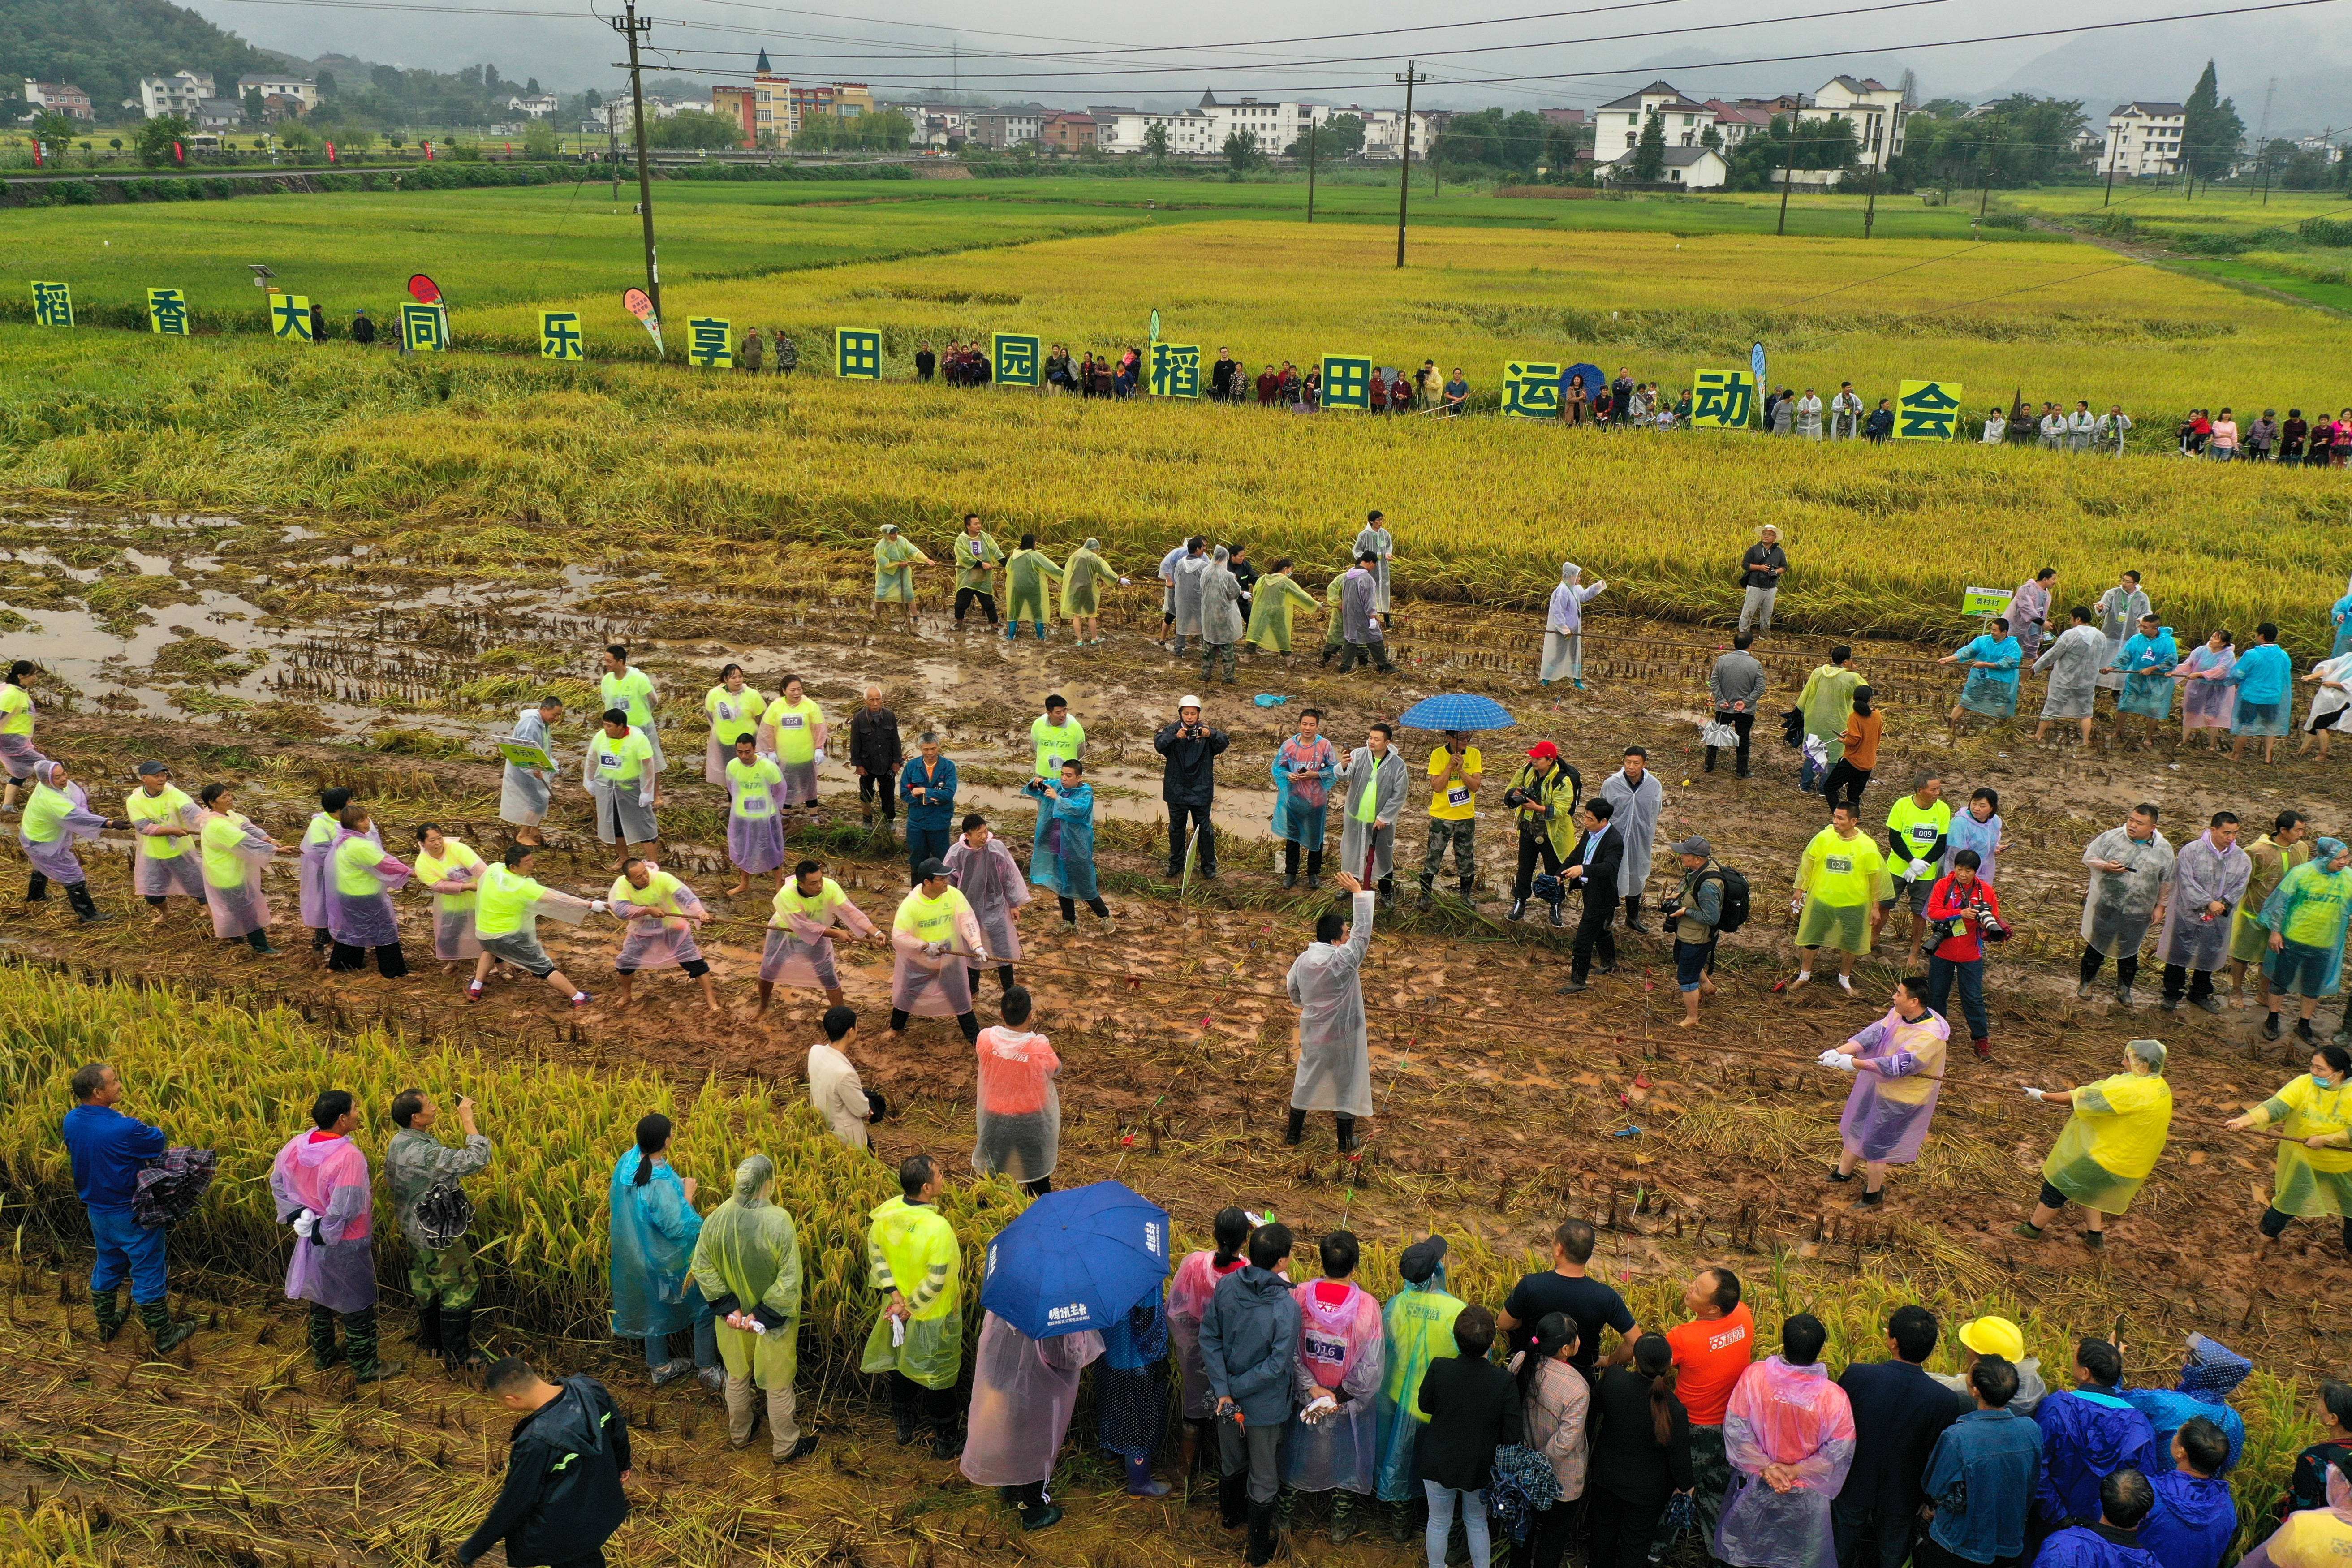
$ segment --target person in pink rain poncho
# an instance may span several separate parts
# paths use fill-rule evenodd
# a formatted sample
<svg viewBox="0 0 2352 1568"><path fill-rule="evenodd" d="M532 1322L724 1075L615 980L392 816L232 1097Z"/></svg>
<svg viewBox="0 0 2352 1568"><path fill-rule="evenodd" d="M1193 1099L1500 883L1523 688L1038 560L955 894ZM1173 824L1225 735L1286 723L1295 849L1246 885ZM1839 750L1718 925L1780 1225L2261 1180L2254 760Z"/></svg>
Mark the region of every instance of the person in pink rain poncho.
<svg viewBox="0 0 2352 1568"><path fill-rule="evenodd" d="M205 813L199 840L206 900L216 939L223 941L245 940L258 955L275 956L278 952L268 940L268 929L274 917L263 887L264 868L276 855L289 852L236 809L232 791L223 783L206 784L199 795Z"/></svg>
<svg viewBox="0 0 2352 1568"><path fill-rule="evenodd" d="M1730 1396L1724 1426L1726 1453L1735 1472L1713 1542L1714 1558L1735 1568L1835 1568L1832 1500L1842 1489L1853 1457L1855 1428L1848 1396L1829 1376L1820 1359L1827 1331L1813 1314L1800 1312L1783 1324L1781 1352L1748 1367Z"/></svg>
<svg viewBox="0 0 2352 1568"><path fill-rule="evenodd" d="M340 973L364 969L368 952L373 949L379 973L388 980L408 974L392 895L404 887L414 873L410 866L386 853L366 808L355 804L343 806L326 858L327 923L332 944L328 968Z"/></svg>
<svg viewBox="0 0 2352 1568"><path fill-rule="evenodd" d="M652 861L634 857L625 860L606 898L612 913L623 921L627 933L614 965L622 982L617 1005L624 1009L632 1004L634 977L638 971L676 966L699 984L707 1009L716 1013L722 1010L715 993L709 963L700 955L695 929L710 916L692 889Z"/></svg>
<svg viewBox="0 0 2352 1568"><path fill-rule="evenodd" d="M1380 1300L1352 1280L1360 1252L1355 1235L1341 1229L1324 1237L1319 1247L1323 1277L1292 1288L1301 1316L1301 1332L1292 1384L1298 1415L1286 1426L1281 1458L1283 1485L1297 1491L1334 1493L1330 1534L1335 1544L1346 1542L1362 1528L1358 1503L1374 1492L1378 1458L1378 1393L1385 1373L1386 1336Z"/></svg>
<svg viewBox="0 0 2352 1568"><path fill-rule="evenodd" d="M1215 1249L1191 1252L1180 1262L1170 1287L1167 1309L1170 1331L1181 1378L1181 1415L1184 1424L1179 1472L1188 1477L1203 1447L1215 1464L1214 1405L1199 1344L1200 1324L1219 1281L1246 1265L1245 1247L1254 1225L1247 1212L1236 1206L1218 1211L1212 1223Z"/></svg>
<svg viewBox="0 0 2352 1568"><path fill-rule="evenodd" d="M997 1487L1003 1500L1017 1510L1024 1531L1045 1529L1063 1517L1046 1488L1073 1415L1083 1369L1104 1354L1102 1334L1089 1331L1034 1340L992 1311L985 1314L975 1353L971 1400L960 1470L974 1485Z"/></svg>
<svg viewBox="0 0 2352 1568"><path fill-rule="evenodd" d="M840 985L833 934L837 930L858 941L881 941L875 923L849 900L836 881L823 875L821 862L805 858L796 865L793 877L775 892L758 982L758 1016L768 1010L775 984L823 990L829 1006L844 1006L845 998Z"/></svg>
<svg viewBox="0 0 2352 1568"><path fill-rule="evenodd" d="M312 1129L298 1134L278 1152L269 1178L278 1219L292 1232L292 1250L286 1279L286 1297L309 1303L309 1340L316 1369L323 1371L346 1361L362 1384L399 1374L402 1363L383 1362L378 1355L377 1283L372 1247L372 1187L367 1158L352 1137L360 1121L351 1093L334 1089L320 1094L311 1110ZM337 1345L336 1328L341 1323L343 1343Z"/></svg>

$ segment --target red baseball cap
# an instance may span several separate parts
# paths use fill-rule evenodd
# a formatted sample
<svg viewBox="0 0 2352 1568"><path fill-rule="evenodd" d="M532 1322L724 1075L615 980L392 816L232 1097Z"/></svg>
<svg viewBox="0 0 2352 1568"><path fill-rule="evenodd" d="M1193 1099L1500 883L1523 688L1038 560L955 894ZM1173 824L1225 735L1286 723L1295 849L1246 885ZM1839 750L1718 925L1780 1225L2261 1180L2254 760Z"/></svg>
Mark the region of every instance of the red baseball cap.
<svg viewBox="0 0 2352 1568"><path fill-rule="evenodd" d="M1544 741L1528 749L1526 754L1528 758L1535 760L1557 760L1559 754L1557 746L1549 741Z"/></svg>

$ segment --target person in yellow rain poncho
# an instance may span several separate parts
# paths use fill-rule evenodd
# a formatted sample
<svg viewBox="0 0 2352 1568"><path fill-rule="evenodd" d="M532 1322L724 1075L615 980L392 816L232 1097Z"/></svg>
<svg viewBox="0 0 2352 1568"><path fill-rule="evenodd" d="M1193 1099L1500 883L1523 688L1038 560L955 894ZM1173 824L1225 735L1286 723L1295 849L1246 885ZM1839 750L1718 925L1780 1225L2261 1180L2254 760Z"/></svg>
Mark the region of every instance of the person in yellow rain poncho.
<svg viewBox="0 0 2352 1568"><path fill-rule="evenodd" d="M1800 916L1795 941L1801 966L1790 990L1810 984L1814 953L1825 945L1840 954L1839 985L1850 993L1854 959L1871 950L1871 918L1881 899L1892 895L1883 853L1859 827L1854 805L1841 802L1832 811L1831 824L1813 837L1803 854L1795 883Z"/></svg>
<svg viewBox="0 0 2352 1568"><path fill-rule="evenodd" d="M176 895L203 900L202 871L197 844L205 815L190 796L175 785L165 764L150 761L137 764L138 785L124 796L124 815L132 824L135 836L131 886L154 910L153 921L159 923L165 918L168 897Z"/></svg>
<svg viewBox="0 0 2352 1568"><path fill-rule="evenodd" d="M487 868L482 858L467 845L429 822L419 826L417 837L418 851L413 862L415 886L433 895L435 956L443 963L446 973L451 964L477 960L482 950L474 927L480 882Z"/></svg>
<svg viewBox="0 0 2352 1568"><path fill-rule="evenodd" d="M707 783L727 788L726 766L737 756L735 741L741 736L756 734L765 702L756 688L750 685L740 664L728 663L721 671L721 683L709 689L703 701L711 725L706 747L705 774Z"/></svg>
<svg viewBox="0 0 2352 1568"><path fill-rule="evenodd" d="M774 760L782 776L781 786L773 791L776 805L786 811L815 805L831 729L821 706L807 696L802 678L796 674L785 676L776 699L763 711L756 735L761 751Z"/></svg>
<svg viewBox="0 0 2352 1568"><path fill-rule="evenodd" d="M2042 1191L2030 1218L2015 1226L2018 1236L2036 1240L2070 1201L2085 1209L2085 1246L2104 1247L2105 1220L2124 1214L2164 1152L2173 1109L2172 1090L2161 1073L2168 1050L2161 1042L2143 1038L2126 1043L2122 1073L2067 1090L2023 1089L2031 1100L2070 1104L2073 1113L2044 1162Z"/></svg>
<svg viewBox="0 0 2352 1568"><path fill-rule="evenodd" d="M1065 581L1064 572L1038 547L1034 533L1024 533L1019 548L1006 560L1009 597L1005 636L1008 640L1016 640L1024 618L1034 624L1038 641L1045 638L1049 602L1048 581Z"/></svg>
<svg viewBox="0 0 2352 1568"><path fill-rule="evenodd" d="M887 604L903 604L908 628L914 626L916 597L914 565L931 563L930 558L902 536L897 524L884 524L873 552L876 566L874 596L876 616L881 616Z"/></svg>
<svg viewBox="0 0 2352 1568"><path fill-rule="evenodd" d="M2311 1057L2309 1072L2283 1087L2267 1100L2227 1123L2232 1130L2273 1129L2283 1136L2277 1145L2273 1195L2259 1223L2262 1235L2275 1241L2294 1217L2340 1217L2347 1246L2352 1246L2352 1051L2333 1044L2318 1047Z"/></svg>
<svg viewBox="0 0 2352 1568"><path fill-rule="evenodd" d="M961 1249L951 1227L936 1206L943 1184L932 1159L917 1153L898 1166L901 1194L873 1209L867 1244L868 1284L885 1294L882 1310L865 1346L860 1370L868 1373L887 1373L894 1423L901 1444L913 1442L922 1424L932 1427L932 1457L948 1460L959 1455L956 1395L961 1345Z"/></svg>
<svg viewBox="0 0 2352 1568"><path fill-rule="evenodd" d="M1259 579L1254 589L1245 641L1257 648L1288 658L1292 645L1294 606L1310 612L1318 601L1297 584L1288 574L1294 563L1289 557L1276 559L1268 574Z"/></svg>
<svg viewBox="0 0 2352 1568"><path fill-rule="evenodd" d="M1433 1237L1407 1247L1398 1260L1402 1288L1384 1306L1387 1366L1377 1405L1379 1430L1376 1490L1379 1498L1404 1512L1423 1489L1415 1473L1415 1452L1419 1432L1427 1420L1418 1410L1421 1384L1433 1360L1459 1353L1453 1333L1454 1323L1467 1304L1448 1291L1444 1259L1448 1242L1442 1237Z"/></svg>
<svg viewBox="0 0 2352 1568"><path fill-rule="evenodd" d="M1326 665L1341 651L1344 645L1343 611L1342 599L1345 571L1336 571L1328 580L1323 600L1328 609L1326 636L1318 662Z"/></svg>
<svg viewBox="0 0 2352 1568"><path fill-rule="evenodd" d="M955 540L954 550L956 570L954 612L959 629L971 608L976 602L992 627L998 624L998 574L1005 555L992 535L984 531L977 513L965 515L962 533Z"/></svg>
<svg viewBox="0 0 2352 1568"><path fill-rule="evenodd" d="M751 1441L755 1423L754 1387L764 1393L773 1461L780 1466L804 1458L819 1447L816 1436L803 1434L796 1422L794 1385L803 1279L796 1227L791 1216L772 1201L776 1168L767 1156L755 1153L744 1159L735 1171L732 1195L705 1221L692 1256L691 1271L716 1321L718 1347L726 1373L725 1395L730 1447L744 1447Z"/></svg>
<svg viewBox="0 0 2352 1568"><path fill-rule="evenodd" d="M1071 624L1076 647L1093 646L1101 642L1099 618L1101 593L1109 583L1126 584L1100 553L1100 541L1091 538L1066 561L1061 594L1061 613Z"/></svg>

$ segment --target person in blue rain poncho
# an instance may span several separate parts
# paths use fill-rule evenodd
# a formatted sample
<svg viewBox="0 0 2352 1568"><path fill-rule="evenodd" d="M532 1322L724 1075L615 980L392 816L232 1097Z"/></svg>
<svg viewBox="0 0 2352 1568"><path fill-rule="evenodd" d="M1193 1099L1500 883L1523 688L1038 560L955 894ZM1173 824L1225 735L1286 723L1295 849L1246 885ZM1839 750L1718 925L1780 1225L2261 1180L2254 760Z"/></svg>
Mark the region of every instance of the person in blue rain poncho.
<svg viewBox="0 0 2352 1568"><path fill-rule="evenodd" d="M2142 1468L2156 1494L2155 1504L2138 1530L2139 1543L2164 1568L2218 1568L2240 1526L2230 1484L2223 1476L2230 1452L2227 1440L2213 1420L2198 1415L2159 1443L2165 1451L2163 1467L2158 1468L2153 1448Z"/></svg>
<svg viewBox="0 0 2352 1568"><path fill-rule="evenodd" d="M1949 727L1957 733L1966 712L1998 721L2015 717L2024 651L2020 640L2011 635L2010 620L1998 616L1991 618L1987 630L1937 662L1961 666L1967 672L1964 683L1948 718Z"/></svg>
<svg viewBox="0 0 2352 1568"><path fill-rule="evenodd" d="M2175 1389L2127 1388L2118 1392L2149 1421L2153 1439L2138 1468L2152 1477L2172 1467L2170 1446L2175 1433L2189 1420L2201 1417L2212 1421L2222 1435L2228 1449L2217 1473L2235 1468L2246 1443L2244 1419L2226 1402L2228 1394L2252 1373L2252 1362L2201 1332L2188 1335L2188 1358L2181 1370Z"/></svg>
<svg viewBox="0 0 2352 1568"><path fill-rule="evenodd" d="M2100 1517L2101 1481L2138 1461L2154 1436L2147 1418L2119 1393L2123 1363L2117 1348L2105 1340L2084 1339L2078 1346L2074 1364L2075 1388L2051 1393L2039 1405L2034 1416L2044 1436L2036 1492L2036 1515L2045 1529L2092 1523Z"/></svg>
<svg viewBox="0 0 2352 1568"><path fill-rule="evenodd" d="M2119 745L2128 738L2130 716L2137 715L2145 721L2142 749L2152 749L2158 730L2169 721L2175 685L2170 673L2179 661L2179 649L2171 629L2161 625L2159 617L2152 614L2141 616L2133 636L2125 639L2108 671L2124 675L2123 687L2117 697L2116 738Z"/></svg>
<svg viewBox="0 0 2352 1568"><path fill-rule="evenodd" d="M693 1206L695 1182L677 1175L667 1158L675 1130L669 1117L655 1112L638 1121L634 1145L617 1160L610 1181L612 1331L616 1337L639 1339L656 1387L698 1371L705 1384L717 1393L724 1389L713 1317L691 1275L691 1261L704 1222ZM693 1360L670 1357L668 1336L681 1330L693 1332Z"/></svg>
<svg viewBox="0 0 2352 1568"><path fill-rule="evenodd" d="M2162 1568L2160 1563L2141 1540L2138 1532L2155 1503L2155 1491L2146 1477L2136 1469L2125 1468L2106 1477L2097 1486L2092 1502L2092 1516L2049 1536L2034 1561L2033 1568Z"/></svg>
<svg viewBox="0 0 2352 1568"><path fill-rule="evenodd" d="M2263 741L2263 762L2271 763L2276 739L2287 732L2291 721L2291 688L2294 672L2292 659L2278 644L2279 631L2274 623L2265 622L2256 626L2256 644L2242 651L2222 681L2236 688L2236 703L2231 724L2233 762L2242 760L2248 739L2259 737Z"/></svg>
<svg viewBox="0 0 2352 1568"><path fill-rule="evenodd" d="M1398 1262L1401 1288L1383 1306L1386 1364L1376 1409L1379 1425L1376 1488L1379 1498L1393 1506L1392 1530L1400 1543L1411 1538L1411 1503L1423 1492L1413 1472L1418 1433L1425 1420L1417 1410L1421 1383L1433 1359L1458 1354L1453 1333L1454 1322L1467 1304L1447 1289L1445 1237L1433 1237L1406 1248Z"/></svg>
<svg viewBox="0 0 2352 1568"><path fill-rule="evenodd" d="M1094 793L1084 778L1085 763L1076 758L1062 763L1056 783L1034 777L1024 785L1024 793L1038 802L1038 818L1028 879L1055 893L1065 932L1076 932L1076 907L1082 903L1100 920L1102 935L1114 931L1109 908L1099 893L1095 861Z"/></svg>
<svg viewBox="0 0 2352 1568"><path fill-rule="evenodd" d="M1276 787L1272 823L1273 835L1283 843L1283 887L1286 890L1297 886L1302 849L1305 854L1307 889L1318 890L1325 853L1330 791L1338 776L1338 752L1330 741L1320 735L1321 710L1308 707L1298 715L1297 732L1285 741L1274 756L1271 770Z"/></svg>

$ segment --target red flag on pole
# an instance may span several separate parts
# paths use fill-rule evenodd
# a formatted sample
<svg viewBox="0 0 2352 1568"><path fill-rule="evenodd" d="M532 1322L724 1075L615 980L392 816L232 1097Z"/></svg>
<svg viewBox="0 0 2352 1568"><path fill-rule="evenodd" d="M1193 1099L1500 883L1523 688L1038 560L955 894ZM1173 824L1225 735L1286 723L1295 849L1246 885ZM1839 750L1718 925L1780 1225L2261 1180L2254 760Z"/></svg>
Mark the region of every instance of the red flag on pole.
<svg viewBox="0 0 2352 1568"><path fill-rule="evenodd" d="M337 163L337 156L335 145L331 141L325 142L325 150L331 164Z"/></svg>
<svg viewBox="0 0 2352 1568"><path fill-rule="evenodd" d="M45 162L43 145L40 140L37 136L33 142L33 147L35 164L37 168L43 166Z"/></svg>
<svg viewBox="0 0 2352 1568"><path fill-rule="evenodd" d="M173 155L175 163L184 165L185 162L184 150L182 142L176 140L173 143Z"/></svg>
<svg viewBox="0 0 2352 1568"><path fill-rule="evenodd" d="M434 160L434 152L432 144L428 139L423 142L425 159L429 162Z"/></svg>

